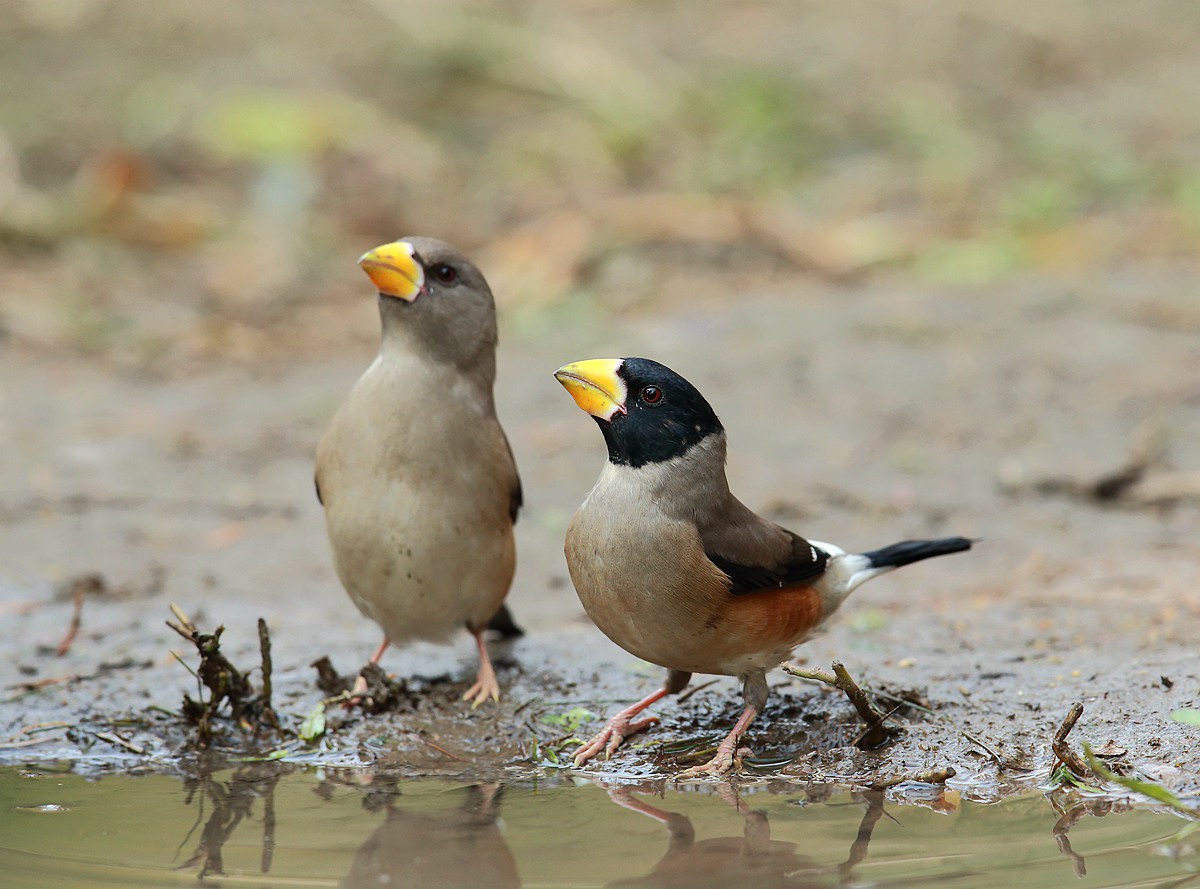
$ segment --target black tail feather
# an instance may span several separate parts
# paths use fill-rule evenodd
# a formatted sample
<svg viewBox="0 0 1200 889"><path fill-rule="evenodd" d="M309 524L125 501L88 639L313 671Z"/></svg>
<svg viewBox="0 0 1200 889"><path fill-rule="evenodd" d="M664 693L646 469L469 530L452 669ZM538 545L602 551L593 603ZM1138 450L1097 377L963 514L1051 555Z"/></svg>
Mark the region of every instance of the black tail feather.
<svg viewBox="0 0 1200 889"><path fill-rule="evenodd" d="M486 629L500 634L503 639L509 639L523 636L525 632L515 621L506 604L502 604L498 612L489 620Z"/></svg>
<svg viewBox="0 0 1200 889"><path fill-rule="evenodd" d="M872 567L877 568L899 567L929 558L969 550L977 540L960 537L953 537L934 540L914 540L901 542L862 554L871 560Z"/></svg>

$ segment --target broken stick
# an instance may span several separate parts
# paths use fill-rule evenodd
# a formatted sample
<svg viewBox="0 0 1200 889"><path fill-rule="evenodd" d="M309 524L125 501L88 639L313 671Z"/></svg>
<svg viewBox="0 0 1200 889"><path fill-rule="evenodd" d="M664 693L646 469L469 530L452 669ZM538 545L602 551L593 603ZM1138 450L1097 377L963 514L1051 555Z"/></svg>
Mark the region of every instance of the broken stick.
<svg viewBox="0 0 1200 889"><path fill-rule="evenodd" d="M1054 736L1052 743L1052 749L1056 757L1074 774L1080 778L1089 778L1093 776L1093 772L1076 752L1069 745L1067 738L1084 711L1082 703L1076 702L1072 706Z"/></svg>
<svg viewBox="0 0 1200 889"><path fill-rule="evenodd" d="M873 748L885 742L893 730L883 725L891 714L883 714L872 704L865 693L853 679L841 662L836 661L832 663L833 674L818 670L806 670L785 662L780 665L783 671L798 678L819 682L841 690L847 697L867 726L866 730L860 738L859 743Z"/></svg>

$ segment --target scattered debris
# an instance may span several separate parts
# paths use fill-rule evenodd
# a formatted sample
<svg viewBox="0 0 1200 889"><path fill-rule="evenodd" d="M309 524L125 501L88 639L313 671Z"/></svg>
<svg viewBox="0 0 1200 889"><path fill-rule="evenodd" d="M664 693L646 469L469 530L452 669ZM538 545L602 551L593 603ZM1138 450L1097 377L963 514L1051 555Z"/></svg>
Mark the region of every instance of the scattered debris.
<svg viewBox="0 0 1200 889"><path fill-rule="evenodd" d="M1165 442L1160 429L1143 430L1125 463L1116 468L1091 477L1067 475L1053 475L1032 479L1023 479L1019 471L1010 471L1000 484L1001 490L1012 495L1031 493L1038 496L1059 496L1101 504L1112 504L1139 507L1163 507L1189 501L1200 502L1200 471L1171 471L1157 468L1164 458Z"/></svg>
<svg viewBox="0 0 1200 889"><path fill-rule="evenodd" d="M420 697L411 693L405 680L392 680L378 664L369 661L360 672L367 685L367 689L360 704L369 714L401 709L404 703L414 709Z"/></svg>
<svg viewBox="0 0 1200 889"><path fill-rule="evenodd" d="M12 738L0 744L0 750L16 749L31 746L55 739L51 737L49 733L72 727L72 723L61 721L52 721L23 726Z"/></svg>
<svg viewBox="0 0 1200 889"><path fill-rule="evenodd" d="M105 593L108 587L104 576L94 572L79 575L67 581L63 586L64 593L73 601L73 611L67 632L55 649L56 656L62 657L68 653L81 627L82 612L85 598L88 594L96 595Z"/></svg>
<svg viewBox="0 0 1200 889"><path fill-rule="evenodd" d="M1135 778L1131 776L1118 774L1101 761L1092 749L1084 742L1084 756L1096 776L1103 780L1110 782L1164 804L1177 811L1192 818L1200 818L1200 808L1188 804L1171 791L1154 781Z"/></svg>
<svg viewBox="0 0 1200 889"><path fill-rule="evenodd" d="M1114 740L1110 739L1104 744L1094 750L1096 756L1107 759L1115 759L1123 757L1127 754L1126 748L1120 746Z"/></svg>
<svg viewBox="0 0 1200 889"><path fill-rule="evenodd" d="M461 762L467 762L468 760L453 753L441 746L431 741L420 732L409 732L409 734L425 746L446 757L454 761Z"/></svg>
<svg viewBox="0 0 1200 889"><path fill-rule="evenodd" d="M685 738L658 744L654 753L656 762L661 763L668 760L676 766L695 761L704 761L710 759L715 753L722 736L715 734L708 734L695 737Z"/></svg>
<svg viewBox="0 0 1200 889"><path fill-rule="evenodd" d="M998 766L1005 766L1007 762L997 751L977 737L964 729L960 729L960 734L977 747L985 752Z"/></svg>
<svg viewBox="0 0 1200 889"><path fill-rule="evenodd" d="M325 704L340 703L359 706L365 713L374 714L391 711L417 709L421 696L411 689L405 679L396 680L389 678L385 671L376 663L368 662L357 676L344 676L338 673L327 656L323 656L310 665L317 671L316 685L327 697ZM366 681L366 692L352 697L351 692L359 675Z"/></svg>
<svg viewBox="0 0 1200 889"><path fill-rule="evenodd" d="M699 692L708 688L720 681L719 677L695 685L680 694L676 700L677 704L681 704Z"/></svg>
<svg viewBox="0 0 1200 889"><path fill-rule="evenodd" d="M353 677L343 677L337 672L328 656L323 656L309 665L317 670L317 678L316 683L319 690L329 697L334 697L349 693L353 685Z"/></svg>
<svg viewBox="0 0 1200 889"><path fill-rule="evenodd" d="M541 715L540 722L561 727L570 734L575 734L585 724L595 721L598 717L596 713L580 705L558 714L548 713Z"/></svg>
<svg viewBox="0 0 1200 889"><path fill-rule="evenodd" d="M872 790L885 790L904 783L943 784L948 780L956 775L956 770L951 766L947 766L917 773L899 775L874 782L869 785Z"/></svg>
<svg viewBox="0 0 1200 889"><path fill-rule="evenodd" d="M193 672L201 688L198 700L185 693L181 713L186 722L197 727L197 746L207 749L212 743L213 721L224 702L228 701L233 721L242 729L257 732L263 729L272 729L282 735L282 730L271 704L271 664L269 635L265 621L260 618L258 624L263 682L261 691L256 695L247 673L238 670L220 650L220 638L226 628L219 626L212 634L200 632L178 606L172 603L171 609L179 623L165 622L178 634L194 644L201 659L199 668ZM208 701L203 700L203 688L209 691Z"/></svg>
<svg viewBox="0 0 1200 889"><path fill-rule="evenodd" d="M145 577L129 580L117 586L112 585L100 572L88 572L73 576L57 586L53 597L55 602L71 602L73 607L68 629L60 642L55 646L38 646L38 654L54 654L59 657L68 654L82 626L82 613L85 599L120 599L141 598L157 594L163 587L166 576L166 567L156 562L152 562Z"/></svg>
<svg viewBox="0 0 1200 889"><path fill-rule="evenodd" d="M560 728L563 732L550 739L542 739L534 732L531 745L530 760L554 767L568 767L574 764L567 755L569 748L582 745L586 742L578 736L580 729L586 724L593 722L599 718L597 714L583 706L577 706L560 713L541 713L538 722Z"/></svg>
<svg viewBox="0 0 1200 889"><path fill-rule="evenodd" d="M18 691L16 695L2 700L0 703L12 703L25 696L59 684L72 684L90 678L79 674L70 674L62 676L48 677L14 684L7 687Z"/></svg>
<svg viewBox="0 0 1200 889"><path fill-rule="evenodd" d="M884 724L896 711L895 709L887 714L881 713L870 701L848 672L842 663L836 661L832 663L833 674L818 670L809 670L796 667L786 662L780 665L782 670L790 675L803 679L820 682L843 691L866 724L865 730L855 742L855 746L861 749L875 749L888 742L901 729Z"/></svg>
<svg viewBox="0 0 1200 889"><path fill-rule="evenodd" d="M1083 704L1077 701L1070 709L1055 734L1052 743L1052 749L1060 765L1069 770L1075 779L1086 780L1094 777L1093 773L1075 751L1068 744L1067 738L1084 712ZM1058 774L1057 766L1054 773Z"/></svg>
<svg viewBox="0 0 1200 889"><path fill-rule="evenodd" d="M141 755L146 752L144 748L112 732L100 731L96 731L91 733L97 738L124 748L135 754Z"/></svg>
<svg viewBox="0 0 1200 889"><path fill-rule="evenodd" d="M109 663L102 662L92 674L70 674L21 682L4 687L16 690L16 694L8 698L0 699L0 703L12 703L25 697L59 685L72 685L104 676L114 672L129 669L148 669L154 666L154 662L128 658L123 660Z"/></svg>
<svg viewBox="0 0 1200 889"><path fill-rule="evenodd" d="M877 699L890 702L896 706L897 710L904 709L911 709L927 715L934 715L933 706L925 692L915 689L902 689L894 692L879 690L874 690L874 694Z"/></svg>

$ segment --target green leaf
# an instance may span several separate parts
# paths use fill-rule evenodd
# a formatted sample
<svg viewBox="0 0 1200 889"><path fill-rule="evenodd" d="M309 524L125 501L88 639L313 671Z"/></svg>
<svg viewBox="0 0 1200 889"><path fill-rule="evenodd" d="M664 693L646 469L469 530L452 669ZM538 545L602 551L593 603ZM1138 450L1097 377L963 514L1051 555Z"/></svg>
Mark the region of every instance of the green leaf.
<svg viewBox="0 0 1200 889"><path fill-rule="evenodd" d="M553 725L561 726L568 732L575 733L581 725L597 718L596 714L583 707L576 707L561 714L546 714L541 717L542 722Z"/></svg>
<svg viewBox="0 0 1200 889"><path fill-rule="evenodd" d="M325 702L319 702L303 721L299 730L299 736L301 740L311 743L322 737L326 729Z"/></svg>
<svg viewBox="0 0 1200 889"><path fill-rule="evenodd" d="M1170 715L1172 720L1184 725L1200 727L1200 710L1188 708L1174 710Z"/></svg>
<svg viewBox="0 0 1200 889"><path fill-rule="evenodd" d="M1116 774L1095 756L1089 744L1085 742L1083 746L1084 756L1090 766L1097 776L1113 783L1167 805L1176 810L1194 817L1199 816L1200 812L1189 806L1167 788L1153 782Z"/></svg>
<svg viewBox="0 0 1200 889"><path fill-rule="evenodd" d="M1088 793L1105 794L1104 789L1087 783L1068 768L1065 763L1061 763L1052 774L1050 780L1051 785L1055 787L1069 786Z"/></svg>

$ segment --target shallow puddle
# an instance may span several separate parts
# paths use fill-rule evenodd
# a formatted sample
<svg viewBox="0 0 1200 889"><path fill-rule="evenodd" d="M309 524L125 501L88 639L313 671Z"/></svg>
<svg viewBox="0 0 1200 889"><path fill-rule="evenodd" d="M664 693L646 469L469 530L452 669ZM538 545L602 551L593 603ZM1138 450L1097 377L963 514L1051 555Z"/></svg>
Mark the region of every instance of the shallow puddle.
<svg viewBox="0 0 1200 889"><path fill-rule="evenodd" d="M600 886L781 887L861 885L1042 886L1096 886L1191 885L1200 865L1186 821L1146 810L1113 811L1111 805L1064 798L1057 808L1040 794L989 805L966 802L937 788L916 788L904 803L880 793L774 783L733 794L731 788L612 787L561 777L539 782L471 785L262 764L200 778L110 776L97 779L39 769L0 769L0 885L7 887L146 886L240 883L257 886L572 887Z"/></svg>

